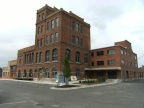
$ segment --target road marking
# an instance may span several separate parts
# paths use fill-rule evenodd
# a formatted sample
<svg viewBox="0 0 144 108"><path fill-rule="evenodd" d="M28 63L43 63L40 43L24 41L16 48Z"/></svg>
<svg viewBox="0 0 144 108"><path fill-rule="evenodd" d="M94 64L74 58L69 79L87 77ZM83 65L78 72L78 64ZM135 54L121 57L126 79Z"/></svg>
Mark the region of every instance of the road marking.
<svg viewBox="0 0 144 108"><path fill-rule="evenodd" d="M20 102L16 102L8 103L4 103L0 104L0 106L3 105L10 105L15 104L24 103L28 101L22 101Z"/></svg>

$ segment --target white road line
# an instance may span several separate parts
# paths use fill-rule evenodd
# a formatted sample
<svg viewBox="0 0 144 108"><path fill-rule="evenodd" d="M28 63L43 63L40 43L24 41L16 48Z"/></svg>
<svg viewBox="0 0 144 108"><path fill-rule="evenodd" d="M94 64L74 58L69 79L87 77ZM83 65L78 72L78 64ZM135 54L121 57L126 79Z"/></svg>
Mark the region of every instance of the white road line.
<svg viewBox="0 0 144 108"><path fill-rule="evenodd" d="M20 102L16 102L8 103L4 103L0 104L0 106L3 105L10 105L15 104L24 103L28 101L22 101Z"/></svg>

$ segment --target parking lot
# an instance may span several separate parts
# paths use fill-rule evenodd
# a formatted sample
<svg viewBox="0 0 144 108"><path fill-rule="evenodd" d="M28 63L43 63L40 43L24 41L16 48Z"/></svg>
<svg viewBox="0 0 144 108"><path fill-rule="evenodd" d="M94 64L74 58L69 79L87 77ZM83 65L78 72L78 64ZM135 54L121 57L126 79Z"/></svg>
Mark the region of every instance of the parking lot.
<svg viewBox="0 0 144 108"><path fill-rule="evenodd" d="M133 81L131 82L121 83L110 85L92 87L88 88L84 88L69 90L57 90L49 89L54 85L44 84L40 84L23 82L15 81L8 81L0 80L0 108L144 108L144 80Z"/></svg>

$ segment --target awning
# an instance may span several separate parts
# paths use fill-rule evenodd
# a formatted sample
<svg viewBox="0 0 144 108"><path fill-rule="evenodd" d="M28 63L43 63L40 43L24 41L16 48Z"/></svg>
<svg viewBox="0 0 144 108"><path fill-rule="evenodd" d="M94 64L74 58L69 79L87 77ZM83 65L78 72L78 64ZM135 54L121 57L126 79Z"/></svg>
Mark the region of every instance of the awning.
<svg viewBox="0 0 144 108"><path fill-rule="evenodd" d="M85 68L85 70L121 70L121 67L109 67L107 68Z"/></svg>

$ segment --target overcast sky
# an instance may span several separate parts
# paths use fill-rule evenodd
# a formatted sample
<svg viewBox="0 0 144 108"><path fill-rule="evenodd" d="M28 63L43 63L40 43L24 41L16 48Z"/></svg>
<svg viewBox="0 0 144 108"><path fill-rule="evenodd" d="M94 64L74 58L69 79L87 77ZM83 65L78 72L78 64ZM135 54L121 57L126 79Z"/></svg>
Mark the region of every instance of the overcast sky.
<svg viewBox="0 0 144 108"><path fill-rule="evenodd" d="M62 8L67 11L71 11L84 19L84 20L91 25L91 49L93 49L110 46L114 45L114 42L120 41L127 40L132 43L132 48L135 53L137 53L138 59L138 66L144 65L144 9L144 0L0 0L0 15L1 13L0 22L0 67L7 66L9 60L13 60L17 58L17 50L34 44L35 34L36 11L42 7L46 4L52 7L57 7L58 9Z"/></svg>

